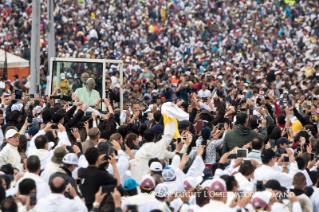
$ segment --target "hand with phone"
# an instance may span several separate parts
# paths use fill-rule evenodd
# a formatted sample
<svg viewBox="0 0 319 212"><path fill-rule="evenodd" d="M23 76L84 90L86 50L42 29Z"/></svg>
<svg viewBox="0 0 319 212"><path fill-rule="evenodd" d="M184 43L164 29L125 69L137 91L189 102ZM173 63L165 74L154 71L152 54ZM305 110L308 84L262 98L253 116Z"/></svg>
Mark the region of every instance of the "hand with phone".
<svg viewBox="0 0 319 212"><path fill-rule="evenodd" d="M101 204L104 198L107 194L108 193L103 193L102 190L102 185L99 190L95 195L95 199L94 202ZM93 207L95 208L99 208L99 205L95 206Z"/></svg>

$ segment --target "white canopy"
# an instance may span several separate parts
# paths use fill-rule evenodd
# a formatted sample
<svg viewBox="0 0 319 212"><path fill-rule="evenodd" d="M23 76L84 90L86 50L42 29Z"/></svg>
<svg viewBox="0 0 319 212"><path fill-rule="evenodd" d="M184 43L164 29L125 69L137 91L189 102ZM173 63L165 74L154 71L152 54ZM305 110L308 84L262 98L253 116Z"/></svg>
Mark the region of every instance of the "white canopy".
<svg viewBox="0 0 319 212"><path fill-rule="evenodd" d="M29 67L29 61L22 58L14 55L10 53L7 52L7 68L16 68ZM0 50L0 68L4 68L5 55L5 51L1 49Z"/></svg>

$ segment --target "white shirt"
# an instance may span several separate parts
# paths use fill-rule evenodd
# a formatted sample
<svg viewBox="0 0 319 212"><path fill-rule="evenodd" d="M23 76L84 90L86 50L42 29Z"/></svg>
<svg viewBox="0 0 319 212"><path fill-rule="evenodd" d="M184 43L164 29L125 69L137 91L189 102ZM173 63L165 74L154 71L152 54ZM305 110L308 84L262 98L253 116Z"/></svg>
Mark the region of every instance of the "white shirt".
<svg viewBox="0 0 319 212"><path fill-rule="evenodd" d="M12 166L17 168L21 171L22 170L22 166L21 159L20 155L18 151L18 147L15 147L8 143L7 144L1 151L0 154L0 166L1 166L8 163L12 164Z"/></svg>
<svg viewBox="0 0 319 212"><path fill-rule="evenodd" d="M10 189L10 191L6 192L6 196L14 195L17 191L19 187L19 184L22 180L27 179L32 179L35 181L37 190L37 200L40 200L41 198L45 198L52 193L51 192L49 185L38 175L33 173L27 172L26 172L24 176L17 182L14 188Z"/></svg>
<svg viewBox="0 0 319 212"><path fill-rule="evenodd" d="M49 183L50 176L54 173L57 172L58 168L63 164L59 164L52 162L50 163L49 163L41 174L40 177L47 183Z"/></svg>
<svg viewBox="0 0 319 212"><path fill-rule="evenodd" d="M124 184L125 180L125 173L126 171L129 167L129 161L125 154L123 150L119 150L118 153L118 161L116 165L118 170L118 173L120 177L121 184ZM107 170L112 176L113 174L113 168L112 166L108 166Z"/></svg>
<svg viewBox="0 0 319 212"><path fill-rule="evenodd" d="M69 199L63 196L65 195L61 194L59 194L53 193L48 196L39 200L35 208L37 212L55 212L59 211L76 212L86 212L88 211L85 205L79 197L77 196L73 199Z"/></svg>
<svg viewBox="0 0 319 212"><path fill-rule="evenodd" d="M211 98L212 94L210 93L212 92L206 89L204 92L202 89L198 92L198 97L202 98L207 97Z"/></svg>
<svg viewBox="0 0 319 212"><path fill-rule="evenodd" d="M145 193L140 193L140 194L126 198L123 202L122 201L121 207L124 212L126 205L138 205L138 211L142 212L151 211L158 208L161 204L155 197L155 196Z"/></svg>
<svg viewBox="0 0 319 212"><path fill-rule="evenodd" d="M98 35L95 29L91 29L89 33L91 39L94 38L98 38Z"/></svg>
<svg viewBox="0 0 319 212"><path fill-rule="evenodd" d="M292 181L294 176L298 171L298 168L296 162L292 163L290 163L290 168L289 173L283 173L276 163L274 167L266 166L268 165L263 165L255 170L254 175L254 180L257 181L261 181L265 179L267 180L271 180L271 179L279 181L280 185L284 187L289 187L292 185Z"/></svg>

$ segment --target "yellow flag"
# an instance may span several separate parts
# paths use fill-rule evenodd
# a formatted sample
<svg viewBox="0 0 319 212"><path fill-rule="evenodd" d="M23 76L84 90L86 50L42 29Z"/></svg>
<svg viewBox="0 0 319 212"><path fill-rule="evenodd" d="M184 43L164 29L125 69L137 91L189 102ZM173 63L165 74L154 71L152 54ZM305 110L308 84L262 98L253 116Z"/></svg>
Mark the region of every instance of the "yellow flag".
<svg viewBox="0 0 319 212"><path fill-rule="evenodd" d="M178 121L174 118L172 118L164 114L162 114L163 118L164 126L165 128L165 126L168 122L172 122L176 123L176 127L174 136L173 137L174 139L178 139L176 138L181 136L180 135L178 128Z"/></svg>

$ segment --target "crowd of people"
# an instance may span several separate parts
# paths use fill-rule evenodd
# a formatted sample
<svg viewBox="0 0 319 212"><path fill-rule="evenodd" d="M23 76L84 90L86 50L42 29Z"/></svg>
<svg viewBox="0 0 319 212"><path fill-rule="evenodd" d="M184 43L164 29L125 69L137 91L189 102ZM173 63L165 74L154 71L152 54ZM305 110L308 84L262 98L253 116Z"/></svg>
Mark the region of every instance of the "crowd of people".
<svg viewBox="0 0 319 212"><path fill-rule="evenodd" d="M14 75L12 83L3 76L0 83L2 91L0 114L0 208L2 212L81 211L171 212L240 211L274 211L319 212L319 99L319 85L318 28L319 6L318 1L302 0L220 0L200 1L190 0L62 1L54 1L54 22L57 57L68 58L71 62L53 63L52 77L49 77L47 1L43 0L41 4L41 47L40 90L38 94L30 94L30 77ZM0 0L0 48L30 61L32 1L14 0ZM72 62L72 58L95 59L117 59L123 61L124 83L119 84L119 65L106 63L106 70L98 63ZM16 96L15 90L22 90L22 96ZM123 109L118 106L123 99ZM120 89L125 90L120 97ZM49 82L52 89L48 90Z"/></svg>

